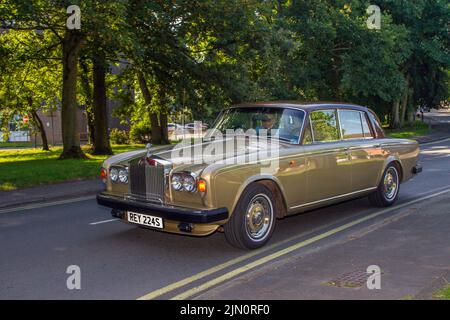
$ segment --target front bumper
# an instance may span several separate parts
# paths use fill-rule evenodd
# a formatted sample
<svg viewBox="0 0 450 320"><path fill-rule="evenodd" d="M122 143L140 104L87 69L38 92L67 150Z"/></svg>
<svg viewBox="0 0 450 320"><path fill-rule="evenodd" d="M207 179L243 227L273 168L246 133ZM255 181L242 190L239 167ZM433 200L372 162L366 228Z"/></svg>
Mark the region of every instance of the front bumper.
<svg viewBox="0 0 450 320"><path fill-rule="evenodd" d="M207 209L191 209L182 207L170 206L120 198L120 197L113 196L103 193L97 194L97 203L100 205L111 208L114 210L125 211L130 211L140 213L154 215L169 220L190 223L212 223L225 220L229 217L227 208Z"/></svg>

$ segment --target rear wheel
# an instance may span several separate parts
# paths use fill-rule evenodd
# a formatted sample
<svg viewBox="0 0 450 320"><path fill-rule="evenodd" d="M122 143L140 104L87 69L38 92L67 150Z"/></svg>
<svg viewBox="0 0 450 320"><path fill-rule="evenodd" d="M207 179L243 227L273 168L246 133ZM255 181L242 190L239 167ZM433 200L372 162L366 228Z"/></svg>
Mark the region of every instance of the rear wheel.
<svg viewBox="0 0 450 320"><path fill-rule="evenodd" d="M224 227L225 236L228 242L233 246L245 249L255 249L261 247L266 244L269 240L273 232L275 224L275 202L269 189L261 184L256 183L249 186L240 198L236 207L230 219Z"/></svg>
<svg viewBox="0 0 450 320"><path fill-rule="evenodd" d="M378 187L376 191L369 195L369 200L371 204L380 207L387 207L392 205L397 201L400 184L399 167L393 163L388 165L383 174L383 176Z"/></svg>

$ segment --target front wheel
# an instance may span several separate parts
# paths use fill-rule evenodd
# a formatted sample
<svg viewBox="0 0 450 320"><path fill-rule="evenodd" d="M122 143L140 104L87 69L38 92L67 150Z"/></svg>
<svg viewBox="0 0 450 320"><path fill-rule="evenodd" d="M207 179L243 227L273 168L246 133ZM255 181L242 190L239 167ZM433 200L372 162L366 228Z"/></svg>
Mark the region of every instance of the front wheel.
<svg viewBox="0 0 450 320"><path fill-rule="evenodd" d="M275 211L274 213L275 204L273 197L269 189L263 185L255 183L251 185L245 190L238 203L230 219L224 227L225 236L228 242L233 246L244 249L255 249L261 247L266 244L269 240L273 232L275 224Z"/></svg>
<svg viewBox="0 0 450 320"><path fill-rule="evenodd" d="M369 195L369 200L371 204L380 207L387 207L393 205L397 199L400 186L400 182L399 169L397 165L393 164L389 164L385 170L382 178L378 187L376 191Z"/></svg>

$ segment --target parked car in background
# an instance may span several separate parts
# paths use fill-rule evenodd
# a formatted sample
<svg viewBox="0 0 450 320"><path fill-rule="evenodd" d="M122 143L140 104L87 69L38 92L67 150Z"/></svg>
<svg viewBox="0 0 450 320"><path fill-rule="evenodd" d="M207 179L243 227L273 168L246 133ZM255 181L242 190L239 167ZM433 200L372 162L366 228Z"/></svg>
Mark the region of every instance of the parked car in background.
<svg viewBox="0 0 450 320"><path fill-rule="evenodd" d="M191 132L193 132L195 129L195 123L189 123L184 126L184 127ZM201 129L204 130L208 129L208 125L207 124L202 122L201 125Z"/></svg>
<svg viewBox="0 0 450 320"><path fill-rule="evenodd" d="M151 229L188 235L205 236L217 231L223 231L229 243L240 248L253 249L261 247L269 241L277 220L291 215L351 199L367 196L373 205L382 207L394 204L398 197L400 185L422 170L418 162L419 144L413 140L386 138L376 115L366 107L339 103L321 103L269 102L238 105L223 111L213 128L218 132L233 129L260 135L268 129L277 131L271 138L270 143L278 142L279 148L278 164L272 173L262 172L264 161L257 161L241 164L238 160L243 156L250 156L263 148L259 141L247 135L235 136L234 148L221 154L213 154L217 161L188 164L178 162L180 157L174 157L174 151L192 146L173 146L156 147L114 156L105 161L102 167L102 177L106 190L97 196L98 203L112 209L112 215L132 224ZM223 145L225 140L216 139L203 142L200 148L206 150Z"/></svg>
<svg viewBox="0 0 450 320"><path fill-rule="evenodd" d="M168 129L169 133L172 132L176 130L182 130L183 128L184 127L178 124L172 123L168 123Z"/></svg>

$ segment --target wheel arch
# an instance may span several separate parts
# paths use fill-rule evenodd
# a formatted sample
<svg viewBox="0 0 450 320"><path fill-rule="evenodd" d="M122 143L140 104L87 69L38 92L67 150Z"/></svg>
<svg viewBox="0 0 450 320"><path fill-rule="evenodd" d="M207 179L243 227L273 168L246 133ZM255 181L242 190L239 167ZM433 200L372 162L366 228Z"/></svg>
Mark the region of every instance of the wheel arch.
<svg viewBox="0 0 450 320"><path fill-rule="evenodd" d="M393 164L397 167L398 171L400 178L399 176L400 183L403 182L403 175L404 177L403 171L403 167L402 163L400 159L397 155L391 155L386 159L382 170L379 176L378 182L377 186L380 183L384 172L389 165Z"/></svg>
<svg viewBox="0 0 450 320"><path fill-rule="evenodd" d="M274 197L276 218L282 218L286 216L287 212L287 204L286 199L284 195L284 190L280 182L277 178L273 176L264 175L258 176L253 176L249 178L242 184L237 193L232 206L231 214L233 213L236 207L239 200L245 192L248 187L253 184L258 183L263 185L268 188Z"/></svg>

